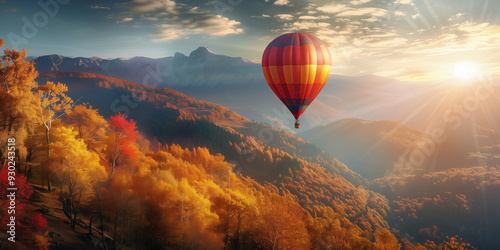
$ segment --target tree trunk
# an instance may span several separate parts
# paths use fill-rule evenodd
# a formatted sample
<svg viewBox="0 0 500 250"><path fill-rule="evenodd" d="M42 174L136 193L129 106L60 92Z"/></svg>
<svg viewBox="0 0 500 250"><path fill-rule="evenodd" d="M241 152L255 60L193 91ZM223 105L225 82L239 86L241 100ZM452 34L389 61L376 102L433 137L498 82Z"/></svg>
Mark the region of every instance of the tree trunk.
<svg viewBox="0 0 500 250"><path fill-rule="evenodd" d="M237 220L238 221L237 226L235 237L234 248L236 250L238 249L239 239L239 233L241 221L241 213L238 213Z"/></svg>
<svg viewBox="0 0 500 250"><path fill-rule="evenodd" d="M87 234L92 235L92 225L94 216L92 216L89 221L89 233Z"/></svg>
<svg viewBox="0 0 500 250"><path fill-rule="evenodd" d="M76 212L73 207L73 195L72 182L70 178L69 183L69 198L68 207L70 214L71 226L72 229L75 230L76 220ZM71 173L70 171L70 175L71 177ZM71 218L72 215L73 218Z"/></svg>
<svg viewBox="0 0 500 250"><path fill-rule="evenodd" d="M71 220L71 227L74 231L76 226L77 215L75 211L72 211L73 217Z"/></svg>
<svg viewBox="0 0 500 250"><path fill-rule="evenodd" d="M47 149L47 160L51 159L50 158L50 150L49 146L50 142L49 129L48 127L46 130ZM50 171L47 165L47 175L46 173L48 187L48 191L49 191L53 190L51 188L50 174Z"/></svg>
<svg viewBox="0 0 500 250"><path fill-rule="evenodd" d="M106 241L104 233L103 215L103 210L99 193L97 192L96 194L98 199L99 207L99 213L101 229L101 237L103 248L104 250L108 249L106 247Z"/></svg>
<svg viewBox="0 0 500 250"><path fill-rule="evenodd" d="M117 236L117 228L118 222L119 212L118 205L115 213L114 224L113 237L115 240L116 242Z"/></svg>

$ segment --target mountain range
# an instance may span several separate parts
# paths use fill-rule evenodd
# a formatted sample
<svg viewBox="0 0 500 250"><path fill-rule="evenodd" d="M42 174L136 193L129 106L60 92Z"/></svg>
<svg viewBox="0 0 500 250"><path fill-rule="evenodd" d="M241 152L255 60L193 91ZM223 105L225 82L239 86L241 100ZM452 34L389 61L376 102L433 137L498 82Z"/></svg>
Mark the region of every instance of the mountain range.
<svg viewBox="0 0 500 250"><path fill-rule="evenodd" d="M219 104L226 107L251 120L267 124L294 133L298 131L292 129L294 118L269 88L262 74L260 64L254 63L239 57L230 57L216 54L205 47L200 47L187 56L179 52L171 57L155 59L143 57L136 57L129 59L118 58L109 60L97 57L87 58L71 58L58 55L43 56L33 59L39 72L62 71L72 71L94 73L108 76L154 87L167 87L197 99ZM443 118L450 105L442 105L453 103L463 106L463 102L475 89L455 79L425 82L404 82L393 79L374 76L351 77L332 74L318 97L301 117L302 131L321 125L325 125L345 118L354 117L367 120L393 120L423 130L438 123L444 123ZM484 81L486 86L499 80L495 77ZM492 97L485 101L492 102Z"/></svg>
<svg viewBox="0 0 500 250"><path fill-rule="evenodd" d="M166 87L174 89L193 88L206 88L229 85L252 83L263 79L259 64L253 63L240 57L233 57L217 55L205 47L199 47L187 56L181 53L177 52L174 56L156 59L144 57L105 59L97 57L86 58L84 57L70 58L59 55L50 55L38 57L33 59L39 72L56 71L76 71L101 74L133 82L145 84L156 87Z"/></svg>

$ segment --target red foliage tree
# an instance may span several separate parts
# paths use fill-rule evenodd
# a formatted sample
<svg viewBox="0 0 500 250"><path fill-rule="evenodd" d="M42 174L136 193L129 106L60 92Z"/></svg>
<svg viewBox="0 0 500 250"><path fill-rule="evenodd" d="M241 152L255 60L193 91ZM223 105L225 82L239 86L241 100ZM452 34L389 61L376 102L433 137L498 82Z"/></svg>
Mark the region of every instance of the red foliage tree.
<svg viewBox="0 0 500 250"><path fill-rule="evenodd" d="M31 224L32 228L36 231L41 231L46 228L47 224L47 223L46 219L42 217L41 213L35 212L37 213L32 214L31 219Z"/></svg>
<svg viewBox="0 0 500 250"><path fill-rule="evenodd" d="M119 165L119 161L123 156L133 159L135 159L137 156L136 150L134 146L139 136L136 125L136 122L132 120L128 120L124 114L119 113L119 114L110 117L110 127L112 131L110 143L109 159L111 166L111 170L110 179L112 180L115 168Z"/></svg>
<svg viewBox="0 0 500 250"><path fill-rule="evenodd" d="M8 179L9 175L9 171L6 164L0 168L0 227L3 232L7 231L6 225L10 222L10 217L15 216L16 235L15 238L16 242L19 241L27 245L31 244L36 233L44 229L47 223L40 213L35 213L30 216L33 211L30 209L28 200L33 191L31 186L28 182L26 176L19 174L16 170L14 179L15 186L11 186ZM15 191L15 207L10 208L10 197L6 196L14 191L6 190L13 187L18 188ZM11 212L15 210L15 214Z"/></svg>

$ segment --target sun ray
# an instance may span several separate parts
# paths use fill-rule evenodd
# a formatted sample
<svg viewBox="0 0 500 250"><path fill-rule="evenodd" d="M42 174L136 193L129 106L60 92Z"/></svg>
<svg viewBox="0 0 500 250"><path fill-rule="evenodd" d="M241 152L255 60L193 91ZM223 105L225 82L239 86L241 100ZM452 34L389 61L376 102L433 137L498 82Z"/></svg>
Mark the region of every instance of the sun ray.
<svg viewBox="0 0 500 250"><path fill-rule="evenodd" d="M489 115L488 117L487 113L484 108L483 104L481 102L480 106L483 113L487 122L491 129L498 144L500 144L500 141L497 135L497 132L498 130L494 128L491 121L490 120ZM494 126L497 127L498 129L498 126Z"/></svg>

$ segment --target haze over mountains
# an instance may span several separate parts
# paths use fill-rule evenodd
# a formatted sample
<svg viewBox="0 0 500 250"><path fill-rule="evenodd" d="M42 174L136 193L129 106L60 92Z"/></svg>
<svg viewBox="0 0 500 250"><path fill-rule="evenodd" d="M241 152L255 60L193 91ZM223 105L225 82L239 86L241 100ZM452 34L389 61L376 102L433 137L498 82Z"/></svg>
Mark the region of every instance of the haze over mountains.
<svg viewBox="0 0 500 250"><path fill-rule="evenodd" d="M56 55L43 56L33 59L39 72L64 70L95 73L155 87L168 87L195 98L219 104L229 108L248 119L269 124L292 133L298 132L292 129L294 120L287 110L269 88L263 76L260 64L251 62L240 57L230 57L216 54L204 47L199 47L187 56L179 52L172 57L155 59L143 57L107 60L96 57L88 58L72 58ZM301 118L303 131L313 127L352 117L369 120L392 120L424 130L431 121L442 120L449 106L444 104L456 101L458 106L471 92L455 79L439 81L411 83L375 76L347 77L333 74L329 79L323 90ZM487 82L497 81L494 79Z"/></svg>
<svg viewBox="0 0 500 250"><path fill-rule="evenodd" d="M270 124L292 132L290 128L294 121L288 111L270 90L263 76L260 64L237 57L229 57L215 54L205 47L199 47L187 56L178 52L172 57L156 59L141 57L107 60L96 57L88 58L70 58L58 55L42 56L34 59L38 72L67 70L94 73L105 75L155 87L167 87L181 92L195 98L221 104L252 120ZM376 119L377 114L382 115L386 113L382 110L374 115L371 110L364 110L365 104L374 100L384 106L391 105L396 101L405 97L398 90L380 87L384 83L397 81L372 76L362 77L348 77L332 75L324 90L302 117L302 127L306 129L347 117L359 117L367 119ZM415 93L409 90L405 92Z"/></svg>
<svg viewBox="0 0 500 250"><path fill-rule="evenodd" d="M206 47L199 47L187 56L178 52L172 57L168 57L156 59L144 57L136 57L129 59L120 58L114 59L104 59L97 57L85 58L81 57L73 58L66 57L59 55L49 55L39 57L33 60L36 64L36 68L40 72L53 71L77 71L101 74L133 82L145 84L157 87L180 88L208 88L220 85L231 85L249 83L264 79L260 70L260 64L253 63L240 57L231 57L215 54Z"/></svg>

